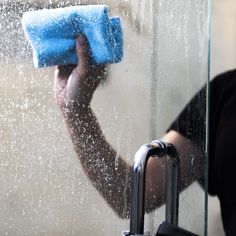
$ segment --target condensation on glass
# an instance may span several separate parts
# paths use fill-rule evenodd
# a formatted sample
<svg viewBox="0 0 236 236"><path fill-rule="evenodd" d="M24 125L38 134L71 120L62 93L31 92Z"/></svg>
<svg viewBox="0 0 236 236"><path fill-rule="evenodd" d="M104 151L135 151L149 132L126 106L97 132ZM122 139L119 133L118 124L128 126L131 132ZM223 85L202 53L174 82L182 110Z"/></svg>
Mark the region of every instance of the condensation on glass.
<svg viewBox="0 0 236 236"><path fill-rule="evenodd" d="M180 113L184 108L188 107L190 101L202 88L208 85L208 74L209 32L209 1L205 0L197 1L161 1L154 1L155 13L154 18L154 29L153 29L155 41L152 68L152 80L151 93L153 98L151 101L153 111L151 114L151 135L154 137L160 137ZM205 235L204 227L205 219L205 199L204 184L199 181L195 181L180 194L179 209L179 225L184 228L200 235ZM204 152L207 154L207 100L207 88L197 97L195 101L202 106L201 110L201 114L197 114L197 119L201 120L195 130L189 130L189 133L195 132L197 137L196 143L201 143L202 153L192 155L188 158L194 162L200 158L202 162L202 171L206 171ZM151 225L155 225L154 230L159 223L159 220L163 218L164 214L164 206L154 213ZM186 125L191 120L187 116ZM192 164L192 173L196 172ZM199 171L199 176L204 174Z"/></svg>
<svg viewBox="0 0 236 236"><path fill-rule="evenodd" d="M141 145L162 136L170 124L191 98L207 81L208 64L207 60L208 46L208 0L158 0L139 1L135 0L103 1L23 1L1 1L0 6L0 36L0 74L0 115L1 119L0 128L0 184L1 188L0 197L0 235L20 236L25 235L120 235L121 231L129 228L129 220L120 220L90 183L82 169L73 148L61 114L54 100L52 88L54 68L38 69L33 68L31 49L24 36L21 25L21 17L24 11L92 3L96 4L105 3L109 5L111 15L119 15L122 19L124 34L124 57L122 63L109 66L109 78L95 93L92 105L107 139L113 146L128 162L132 163L135 153ZM199 234L204 235L205 194L204 189L196 182L181 193L179 218L180 226ZM164 217L164 205L145 216L145 229L154 233Z"/></svg>

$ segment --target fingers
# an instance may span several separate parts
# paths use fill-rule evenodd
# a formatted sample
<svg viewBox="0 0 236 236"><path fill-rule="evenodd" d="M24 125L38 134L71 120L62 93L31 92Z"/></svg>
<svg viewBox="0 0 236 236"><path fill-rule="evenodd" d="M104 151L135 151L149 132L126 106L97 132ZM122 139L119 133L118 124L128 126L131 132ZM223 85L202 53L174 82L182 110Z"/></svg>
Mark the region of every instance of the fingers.
<svg viewBox="0 0 236 236"><path fill-rule="evenodd" d="M57 66L57 69L56 74L57 78L63 80L68 79L70 75L76 66L76 65L61 65Z"/></svg>
<svg viewBox="0 0 236 236"><path fill-rule="evenodd" d="M86 78L88 77L96 79L101 78L99 79L104 78L105 74L105 65L99 65L95 64L92 60L91 52L88 41L87 41L86 37L81 35L80 37L79 35L76 41L76 51L78 59L78 65L61 65L57 66L57 68L55 72L55 77L59 83L68 83L66 82L72 73L74 73L79 78Z"/></svg>
<svg viewBox="0 0 236 236"><path fill-rule="evenodd" d="M79 74L86 74L88 71L90 64L91 59L89 46L87 40L84 36L80 36L77 38L76 45L76 52L79 59L79 65L61 65L57 66L57 68L55 72L55 78L56 76L58 80L67 80L72 73L75 68L78 67Z"/></svg>
<svg viewBox="0 0 236 236"><path fill-rule="evenodd" d="M78 36L76 43L76 52L79 59L78 71L81 76L85 76L88 74L89 70L92 63L91 53L88 42L85 36Z"/></svg>
<svg viewBox="0 0 236 236"><path fill-rule="evenodd" d="M81 35L82 36L78 36L76 42L76 52L78 56L78 57L80 60L80 62L84 63L88 63L91 59L91 55L90 51L89 44L85 36Z"/></svg>

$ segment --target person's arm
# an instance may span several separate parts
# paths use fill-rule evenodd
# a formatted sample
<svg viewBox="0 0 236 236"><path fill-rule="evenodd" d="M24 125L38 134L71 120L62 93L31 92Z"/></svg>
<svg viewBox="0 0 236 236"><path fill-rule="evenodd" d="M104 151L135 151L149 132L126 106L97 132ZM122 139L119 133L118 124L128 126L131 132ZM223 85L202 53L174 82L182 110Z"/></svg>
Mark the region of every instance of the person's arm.
<svg viewBox="0 0 236 236"><path fill-rule="evenodd" d="M93 184L108 203L122 219L129 216L130 206L131 178L131 166L121 158L106 140L103 134L96 118L90 106L90 104L93 94L97 87L101 78L105 75L106 71L105 66L99 66L92 63L87 42L84 37L79 37L77 41L77 52L79 59L79 64L76 66L59 66L55 72L55 76L54 89L56 98L64 116L75 150L85 172ZM151 159L147 168L146 201L146 211L149 212L164 203L165 181L165 176L164 159L157 160ZM179 153L193 152L195 149L189 141L181 135L175 131L170 131L163 137L164 141L171 143L176 146ZM181 189L193 180L187 177L191 175L190 161L186 162L187 155L181 157ZM182 150L184 148L188 150Z"/></svg>
<svg viewBox="0 0 236 236"><path fill-rule="evenodd" d="M97 120L90 106L90 103L94 92L99 84L100 80L106 75L106 68L102 65L95 65L92 63L88 45L84 37L79 37L77 41L77 51L79 62L78 66L73 65L67 66L60 66L55 70L54 87L55 96L64 116L72 141L73 145L84 170L87 175L93 184L104 198L120 217L124 218L128 216L130 207L129 199L130 191L130 166L120 158L111 146L106 140L101 130Z"/></svg>

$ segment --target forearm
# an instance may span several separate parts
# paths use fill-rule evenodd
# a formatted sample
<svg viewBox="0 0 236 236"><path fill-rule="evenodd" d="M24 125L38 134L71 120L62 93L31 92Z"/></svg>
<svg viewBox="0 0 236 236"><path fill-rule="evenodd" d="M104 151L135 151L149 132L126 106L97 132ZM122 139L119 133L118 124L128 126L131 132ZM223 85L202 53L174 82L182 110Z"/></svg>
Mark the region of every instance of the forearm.
<svg viewBox="0 0 236 236"><path fill-rule="evenodd" d="M78 104L74 103L72 108L68 109L64 108L63 112L74 147L80 161L87 175L93 184L108 203L121 218L128 217L130 208L130 200L131 170L130 166L123 160L117 154L111 146L106 140L102 132L95 116L90 106L82 107L78 106Z"/></svg>

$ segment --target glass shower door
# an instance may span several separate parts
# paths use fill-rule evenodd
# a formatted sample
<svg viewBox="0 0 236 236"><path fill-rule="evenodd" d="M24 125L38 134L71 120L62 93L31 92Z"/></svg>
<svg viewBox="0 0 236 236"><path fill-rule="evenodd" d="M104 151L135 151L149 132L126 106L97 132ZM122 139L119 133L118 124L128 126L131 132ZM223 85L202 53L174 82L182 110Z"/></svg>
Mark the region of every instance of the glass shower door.
<svg viewBox="0 0 236 236"><path fill-rule="evenodd" d="M107 1L87 0L80 1L70 0L66 1L22 0L20 1L1 1L0 6L0 31L2 36L0 40L0 74L0 104L1 110L0 137L0 190L0 235L22 236L27 235L47 236L74 235L121 235L122 230L129 230L129 219L119 217L112 208L96 189L83 168L73 147L65 122L53 96L53 77L55 68L51 67L38 69L34 68L32 61L32 50L23 33L21 19L23 12L46 8L54 8L85 4L105 4L109 6L111 16L118 15L122 21L124 40L124 57L121 63L108 65L108 78L103 81L95 93L91 105L106 139L117 153L112 160L116 169L116 161L122 159L131 166L136 152L142 144L163 137L170 125L198 90L208 82L208 0L149 0L143 1L131 0ZM205 193L203 182L192 181L180 194L179 225L184 228L200 235L204 235L205 219ZM153 236L164 217L164 206L154 206L154 210L145 215L145 231L150 231ZM122 209L126 212L129 206L130 172L120 178L125 182L122 191ZM206 101L203 111L204 128L206 123ZM205 152L206 135L201 141ZM199 157L191 156L192 163ZM105 167L101 172L107 172Z"/></svg>
<svg viewBox="0 0 236 236"><path fill-rule="evenodd" d="M151 102L152 106L151 121L151 132L152 138L159 137L168 129L172 129L189 138L190 144L194 139L194 143L201 148L196 152L190 152L186 149L178 153L186 163L191 160L190 169L190 175L183 177L186 181L186 185L180 195L179 204L179 225L184 228L200 235L206 234L206 229L207 225L206 218L207 209L206 196L207 196L206 187L207 178L204 174L207 169L207 125L208 97L209 47L209 1L201 0L203 1L160 1L153 1L154 11L155 11L153 29L154 35L152 65L152 82L151 91L152 97ZM163 207L152 213L152 217L147 216L147 221L150 220L150 225L154 224L156 229L160 219L164 219L165 212L165 208ZM202 169L195 169L194 162L200 159ZM184 160L184 157L186 153L190 156ZM188 178L193 179L189 185Z"/></svg>

